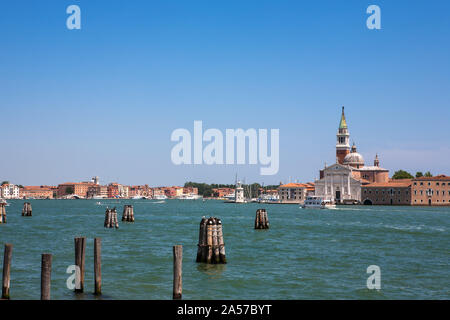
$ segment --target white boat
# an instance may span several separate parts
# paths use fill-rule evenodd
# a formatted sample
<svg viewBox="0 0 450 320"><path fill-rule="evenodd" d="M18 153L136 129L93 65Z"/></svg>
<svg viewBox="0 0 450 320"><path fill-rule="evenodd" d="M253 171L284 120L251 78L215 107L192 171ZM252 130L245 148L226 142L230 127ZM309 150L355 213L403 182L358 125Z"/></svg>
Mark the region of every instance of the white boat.
<svg viewBox="0 0 450 320"><path fill-rule="evenodd" d="M178 197L177 198L181 200L196 200L201 198L201 196L200 195L190 194L184 194Z"/></svg>
<svg viewBox="0 0 450 320"><path fill-rule="evenodd" d="M147 199L143 196L137 195L133 197L131 198L133 199Z"/></svg>
<svg viewBox="0 0 450 320"><path fill-rule="evenodd" d="M165 195L155 195L154 194L153 199L158 200L163 200L167 199L167 196Z"/></svg>
<svg viewBox="0 0 450 320"><path fill-rule="evenodd" d="M328 209L332 209L336 207L334 203L330 200L324 199L322 197L314 196L307 196L303 204L302 203L301 208L311 208Z"/></svg>

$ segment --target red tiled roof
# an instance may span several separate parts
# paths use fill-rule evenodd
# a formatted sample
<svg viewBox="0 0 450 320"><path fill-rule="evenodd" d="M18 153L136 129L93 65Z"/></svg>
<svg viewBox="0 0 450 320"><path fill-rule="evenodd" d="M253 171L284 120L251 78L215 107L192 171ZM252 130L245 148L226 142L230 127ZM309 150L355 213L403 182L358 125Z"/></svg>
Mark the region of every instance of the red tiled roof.
<svg viewBox="0 0 450 320"><path fill-rule="evenodd" d="M410 179L400 179L398 180L390 180L389 182L385 183L372 183L362 186L365 187L410 187L412 184L412 180Z"/></svg>
<svg viewBox="0 0 450 320"><path fill-rule="evenodd" d="M305 187L310 187L310 185L299 183L287 183L289 184L280 185L279 188L297 188L302 187L307 188Z"/></svg>
<svg viewBox="0 0 450 320"><path fill-rule="evenodd" d="M421 180L419 181L426 181L430 180L435 181L448 181L450 180L450 176L447 176L442 174L437 176L431 177L422 177L412 179L415 181Z"/></svg>

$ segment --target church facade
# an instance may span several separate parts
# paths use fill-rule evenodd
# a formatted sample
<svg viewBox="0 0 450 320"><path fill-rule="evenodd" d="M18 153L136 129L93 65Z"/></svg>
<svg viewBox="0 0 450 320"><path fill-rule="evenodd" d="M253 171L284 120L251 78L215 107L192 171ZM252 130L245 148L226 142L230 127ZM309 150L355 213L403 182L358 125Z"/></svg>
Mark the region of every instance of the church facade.
<svg viewBox="0 0 450 320"><path fill-rule="evenodd" d="M344 107L342 107L342 113L337 134L336 149L336 163L329 166L325 165L324 169L320 170L320 179L315 181L315 195L337 203L361 203L361 186L373 183L385 183L389 181L389 174L388 170L380 167L380 163L377 154L372 166L366 166L362 155L358 153L354 144L350 148L349 140L350 136L344 112Z"/></svg>

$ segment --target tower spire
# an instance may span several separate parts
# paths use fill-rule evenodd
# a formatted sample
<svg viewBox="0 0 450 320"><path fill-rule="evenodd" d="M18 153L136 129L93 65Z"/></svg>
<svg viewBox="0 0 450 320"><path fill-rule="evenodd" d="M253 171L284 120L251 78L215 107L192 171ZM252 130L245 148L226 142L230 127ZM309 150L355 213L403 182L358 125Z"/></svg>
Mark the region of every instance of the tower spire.
<svg viewBox="0 0 450 320"><path fill-rule="evenodd" d="M347 128L346 119L345 120L344 106L342 106L342 111L341 118L340 122L339 129L342 129Z"/></svg>
<svg viewBox="0 0 450 320"><path fill-rule="evenodd" d="M344 110L344 106L342 106L342 111L337 136L336 150L337 162L341 164L342 164L345 157L350 151L349 136L348 127L346 122Z"/></svg>

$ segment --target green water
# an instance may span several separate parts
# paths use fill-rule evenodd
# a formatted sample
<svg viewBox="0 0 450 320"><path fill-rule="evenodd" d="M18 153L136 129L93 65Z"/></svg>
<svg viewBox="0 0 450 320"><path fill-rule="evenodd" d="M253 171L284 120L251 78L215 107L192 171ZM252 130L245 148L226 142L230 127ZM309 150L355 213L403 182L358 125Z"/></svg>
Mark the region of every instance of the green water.
<svg viewBox="0 0 450 320"><path fill-rule="evenodd" d="M10 242L14 245L11 273L11 299L40 299L40 261L42 253L53 253L51 299L93 299L93 238L102 238L102 253L103 299L172 299L172 245L183 244L183 299L450 299L450 293L450 208L415 207L347 206L334 210L300 209L295 205L229 204L218 201L191 201L167 200L163 203L152 200L32 200L33 217L21 217L22 200L11 200L7 210L7 223L0 226L0 246ZM199 223L203 215L222 218L228 265L208 265L195 263L197 248ZM68 265L74 264L74 240L76 236L87 236L85 287L85 294L75 294L66 286ZM381 290L368 290L365 284L369 276L366 272L368 265L378 265L381 269ZM116 230L103 228L105 206L117 206L120 228ZM257 208L267 208L270 225L270 230L253 230L255 214ZM136 223L124 223L120 221L124 204L133 204Z"/></svg>

